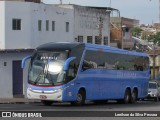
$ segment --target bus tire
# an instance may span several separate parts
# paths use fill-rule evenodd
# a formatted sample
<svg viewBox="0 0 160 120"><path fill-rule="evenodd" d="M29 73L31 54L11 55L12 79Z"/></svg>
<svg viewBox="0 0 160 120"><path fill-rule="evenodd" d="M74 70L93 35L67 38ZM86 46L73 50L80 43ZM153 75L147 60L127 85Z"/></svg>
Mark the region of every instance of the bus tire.
<svg viewBox="0 0 160 120"><path fill-rule="evenodd" d="M154 98L154 101L156 102L160 101L159 100L158 96Z"/></svg>
<svg viewBox="0 0 160 120"><path fill-rule="evenodd" d="M131 103L136 103L137 101L138 93L136 89L134 89L131 96Z"/></svg>
<svg viewBox="0 0 160 120"><path fill-rule="evenodd" d="M53 101L49 101L43 100L41 101L44 105L49 106L53 104Z"/></svg>
<svg viewBox="0 0 160 120"><path fill-rule="evenodd" d="M143 101L146 99L143 98L139 100Z"/></svg>
<svg viewBox="0 0 160 120"><path fill-rule="evenodd" d="M130 102L131 98L131 94L129 89L126 89L124 96L123 102L124 104L128 104Z"/></svg>
<svg viewBox="0 0 160 120"><path fill-rule="evenodd" d="M81 89L79 92L78 92L76 101L72 101L71 104L72 105L78 105L78 106L86 104L85 103L86 95L85 91Z"/></svg>

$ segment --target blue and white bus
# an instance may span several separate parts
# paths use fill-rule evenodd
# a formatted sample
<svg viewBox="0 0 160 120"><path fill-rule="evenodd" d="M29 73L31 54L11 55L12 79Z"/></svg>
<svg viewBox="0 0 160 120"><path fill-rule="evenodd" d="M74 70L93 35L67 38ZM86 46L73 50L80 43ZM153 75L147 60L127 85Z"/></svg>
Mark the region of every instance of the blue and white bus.
<svg viewBox="0 0 160 120"><path fill-rule="evenodd" d="M37 99L41 100L44 105L50 105L54 102L71 102L71 104L82 105L84 104L86 100L91 100L96 102L110 100L117 100L118 102L129 103L134 103L138 99L146 97L148 92L148 84L150 75L149 64L149 59L148 55L144 53L134 52L107 46L93 44L75 43L50 43L39 46L36 50L33 55L25 57L22 61L22 68L24 68L25 61L31 58L28 75L28 80L27 97L30 99Z"/></svg>

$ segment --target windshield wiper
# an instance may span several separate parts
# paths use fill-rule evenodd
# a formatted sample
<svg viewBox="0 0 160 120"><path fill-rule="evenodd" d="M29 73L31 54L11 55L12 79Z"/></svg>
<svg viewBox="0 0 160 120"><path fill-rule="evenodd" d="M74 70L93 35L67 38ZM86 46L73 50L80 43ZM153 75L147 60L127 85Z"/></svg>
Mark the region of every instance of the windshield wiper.
<svg viewBox="0 0 160 120"><path fill-rule="evenodd" d="M44 68L38 75L35 81L34 82L35 86L37 84L40 79L40 75L43 73L44 75Z"/></svg>
<svg viewBox="0 0 160 120"><path fill-rule="evenodd" d="M43 80L44 78L43 83L40 84L45 84L46 86L45 79L47 77L48 73L48 66L49 68L48 62L47 62L44 67L43 69L38 75L34 83L35 85L41 80L40 77L42 73L43 75ZM47 85L54 85L54 83L52 82Z"/></svg>
<svg viewBox="0 0 160 120"><path fill-rule="evenodd" d="M47 60L47 64L46 62L44 69L45 69L44 73L45 71L44 76L44 84L45 82L45 78L46 78L48 74L48 71L49 65Z"/></svg>
<svg viewBox="0 0 160 120"><path fill-rule="evenodd" d="M49 65L48 64L48 60L47 63L44 63L44 66L42 70L37 77L35 81L35 84L37 84L40 79L40 76L43 72L44 78L43 83L45 83L45 79L48 73L48 69Z"/></svg>

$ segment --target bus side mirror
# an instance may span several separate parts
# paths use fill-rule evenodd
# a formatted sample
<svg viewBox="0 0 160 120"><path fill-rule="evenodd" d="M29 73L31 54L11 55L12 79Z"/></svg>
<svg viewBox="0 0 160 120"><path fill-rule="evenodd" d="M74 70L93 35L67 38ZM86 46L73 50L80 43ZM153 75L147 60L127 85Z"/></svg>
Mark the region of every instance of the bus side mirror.
<svg viewBox="0 0 160 120"><path fill-rule="evenodd" d="M75 57L71 57L69 58L65 61L63 70L65 71L68 70L70 62L75 59L77 58Z"/></svg>
<svg viewBox="0 0 160 120"><path fill-rule="evenodd" d="M22 59L21 66L22 69L24 69L25 63L27 60L31 58L31 56L26 56L26 57Z"/></svg>

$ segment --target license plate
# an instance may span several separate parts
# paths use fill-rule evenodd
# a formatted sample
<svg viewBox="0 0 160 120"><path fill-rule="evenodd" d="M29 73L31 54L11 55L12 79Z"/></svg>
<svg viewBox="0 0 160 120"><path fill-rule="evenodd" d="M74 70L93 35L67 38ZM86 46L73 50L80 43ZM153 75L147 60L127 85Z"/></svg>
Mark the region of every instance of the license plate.
<svg viewBox="0 0 160 120"><path fill-rule="evenodd" d="M47 96L45 95L40 95L40 99L47 99Z"/></svg>

